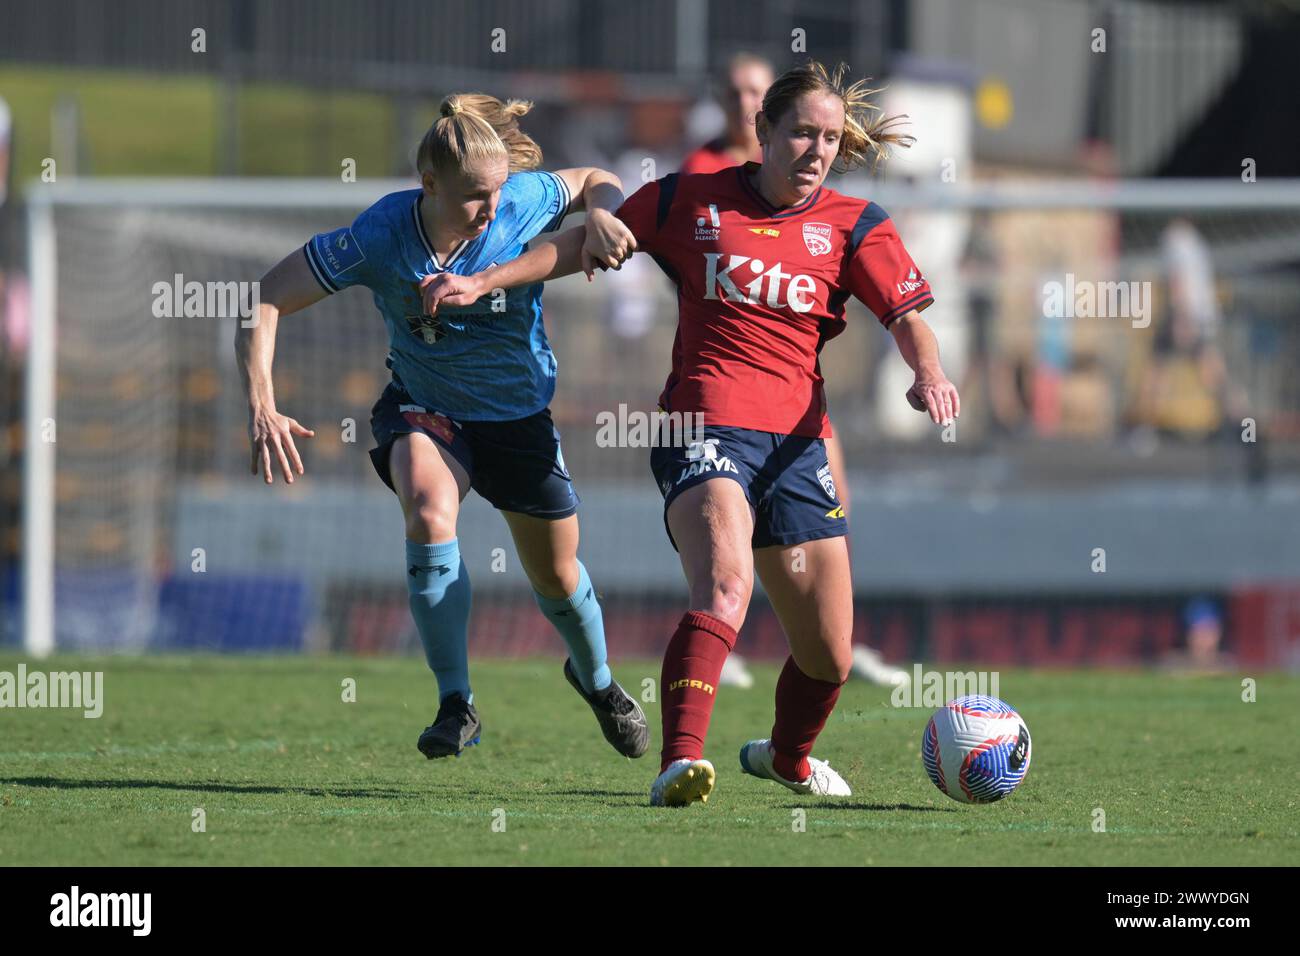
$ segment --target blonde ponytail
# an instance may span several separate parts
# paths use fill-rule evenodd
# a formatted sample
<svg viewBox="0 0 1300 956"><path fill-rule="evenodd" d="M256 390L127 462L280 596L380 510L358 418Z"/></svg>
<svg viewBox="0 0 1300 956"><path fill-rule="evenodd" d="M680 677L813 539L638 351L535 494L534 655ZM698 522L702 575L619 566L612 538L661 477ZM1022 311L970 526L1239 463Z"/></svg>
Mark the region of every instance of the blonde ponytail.
<svg viewBox="0 0 1300 956"><path fill-rule="evenodd" d="M440 115L423 137L417 149L416 164L419 173L431 172L436 175L462 170L469 164L480 160L508 159L510 172L537 168L542 162L541 148L519 128L518 118L528 113L532 106L531 102L513 99L505 102L489 95L477 93L451 94L441 102Z"/></svg>

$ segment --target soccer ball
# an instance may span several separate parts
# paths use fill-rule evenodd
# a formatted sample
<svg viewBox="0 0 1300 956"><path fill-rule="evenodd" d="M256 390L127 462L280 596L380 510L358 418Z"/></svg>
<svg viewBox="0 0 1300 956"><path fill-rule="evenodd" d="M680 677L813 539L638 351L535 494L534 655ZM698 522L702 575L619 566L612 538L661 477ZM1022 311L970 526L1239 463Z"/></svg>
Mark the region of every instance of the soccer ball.
<svg viewBox="0 0 1300 956"><path fill-rule="evenodd" d="M1016 789L1027 773L1031 758L1031 742L1027 726L1013 708L997 698L985 696L966 696L952 700L932 716L923 735L921 757L927 773L936 787L953 799L965 803L990 803L1001 799Z"/></svg>

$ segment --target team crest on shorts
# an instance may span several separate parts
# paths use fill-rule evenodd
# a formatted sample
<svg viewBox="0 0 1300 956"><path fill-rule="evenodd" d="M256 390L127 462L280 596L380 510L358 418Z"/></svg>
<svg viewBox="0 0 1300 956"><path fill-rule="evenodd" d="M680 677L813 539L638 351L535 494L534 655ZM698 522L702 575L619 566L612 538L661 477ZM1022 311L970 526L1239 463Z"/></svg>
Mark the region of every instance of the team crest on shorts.
<svg viewBox="0 0 1300 956"><path fill-rule="evenodd" d="M817 472L817 477L828 497L833 501L837 500L836 490L829 463L820 467Z"/></svg>
<svg viewBox="0 0 1300 956"><path fill-rule="evenodd" d="M455 437L453 420L439 413L431 413L421 406L410 404L399 404L399 412L406 421L412 426L432 432L448 444L452 443Z"/></svg>
<svg viewBox="0 0 1300 956"><path fill-rule="evenodd" d="M818 256L830 253L832 248L830 240L832 229L829 224L808 222L802 224L802 233L805 244L812 256Z"/></svg>

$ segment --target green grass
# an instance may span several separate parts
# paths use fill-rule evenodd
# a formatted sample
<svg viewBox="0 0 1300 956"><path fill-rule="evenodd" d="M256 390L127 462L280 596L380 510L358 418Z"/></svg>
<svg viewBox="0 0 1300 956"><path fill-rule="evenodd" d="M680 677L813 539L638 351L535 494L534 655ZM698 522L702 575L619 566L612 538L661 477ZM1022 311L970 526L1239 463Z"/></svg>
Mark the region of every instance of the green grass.
<svg viewBox="0 0 1300 956"><path fill-rule="evenodd" d="M1300 856L1297 769L1291 729L1300 707L1300 679L1259 674L1258 703L1242 703L1237 676L1184 678L1141 673L1003 672L1000 693L1020 710L1034 735L1033 769L1019 791L997 805L970 807L948 800L924 776L917 750L927 711L890 709L887 690L849 684L816 750L843 772L855 795L841 802L817 802L740 773L735 753L745 740L769 732L776 669L758 666L753 691L722 690L707 751L720 774L709 804L666 810L645 805L657 758L624 761L604 744L589 713L562 679L558 661L478 662L474 667L476 700L486 727L484 742L459 759L427 762L415 751L415 738L431 717L432 679L415 659L114 657L44 661L40 670L103 669L105 709L98 720L67 710L0 710L0 864L611 864L1083 864L1088 865L1285 864ZM659 671L655 662L623 662L616 671L629 690ZM357 702L341 701L341 681L357 680ZM1093 810L1105 809L1107 833L1092 832ZM191 832L195 807L206 812L206 833ZM793 810L806 809L806 832L792 832ZM659 709L647 705L657 751ZM0 670L16 671L17 657L0 657ZM505 832L492 830L497 809L504 811Z"/></svg>
<svg viewBox="0 0 1300 956"><path fill-rule="evenodd" d="M79 101L85 176L211 176L221 172L222 102L220 80L211 76L12 65L0 67L0 93L12 109L15 129L14 182L20 188L41 175L43 159L52 155L51 109L63 97ZM340 176L344 157L356 160L358 177L387 177L413 144L395 144L395 114L390 98L375 94L311 90L283 84L249 83L239 87L238 110L238 175ZM437 105L423 104L430 119Z"/></svg>

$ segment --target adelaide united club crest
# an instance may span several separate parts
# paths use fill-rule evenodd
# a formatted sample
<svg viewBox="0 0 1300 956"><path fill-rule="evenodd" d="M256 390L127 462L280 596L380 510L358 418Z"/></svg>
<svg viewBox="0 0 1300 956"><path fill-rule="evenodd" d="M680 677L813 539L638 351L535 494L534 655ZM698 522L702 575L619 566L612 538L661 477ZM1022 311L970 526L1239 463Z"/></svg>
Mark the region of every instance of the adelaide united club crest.
<svg viewBox="0 0 1300 956"><path fill-rule="evenodd" d="M802 224L802 234L805 244L809 251L814 257L830 253L832 248L831 239L832 229L830 225L823 223L807 222Z"/></svg>

